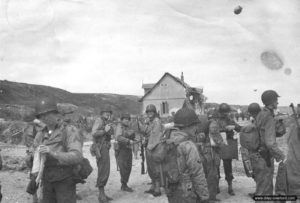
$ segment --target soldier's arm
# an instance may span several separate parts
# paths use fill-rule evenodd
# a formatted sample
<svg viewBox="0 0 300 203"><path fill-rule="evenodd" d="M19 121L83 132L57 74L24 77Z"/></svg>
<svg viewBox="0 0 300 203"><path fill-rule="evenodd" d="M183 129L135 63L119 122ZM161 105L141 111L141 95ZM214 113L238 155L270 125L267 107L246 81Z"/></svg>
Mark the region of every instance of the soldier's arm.
<svg viewBox="0 0 300 203"><path fill-rule="evenodd" d="M116 134L115 132L116 138L116 139L119 143L126 144L130 143L130 140L123 135L123 130L121 126L119 124L116 129Z"/></svg>
<svg viewBox="0 0 300 203"><path fill-rule="evenodd" d="M221 135L220 136L220 131L218 123L216 121L212 121L209 126L209 135L213 140L216 144L216 146L218 146L225 145L224 141Z"/></svg>
<svg viewBox="0 0 300 203"><path fill-rule="evenodd" d="M266 119L264 127L265 132L265 136L264 136L266 147L268 148L272 155L276 160L277 161L284 160L285 156L284 154L279 148L276 141L276 133L275 124L275 120L271 115L266 118Z"/></svg>
<svg viewBox="0 0 300 203"><path fill-rule="evenodd" d="M184 157L184 159L186 162L186 166L196 193L202 199L200 200L205 200L209 199L209 195L207 183L204 172L202 163L197 149L195 145L191 142L186 142L179 145L179 152L180 156Z"/></svg>
<svg viewBox="0 0 300 203"><path fill-rule="evenodd" d="M232 121L234 126L235 126L234 130L237 132L240 132L242 128L242 126L241 126L236 122L233 120Z"/></svg>
<svg viewBox="0 0 300 203"><path fill-rule="evenodd" d="M58 160L59 164L64 165L70 165L79 164L81 161L83 157L82 152L82 144L80 135L78 129L73 126L67 126L65 130L66 130L66 138L65 142L66 148L66 152L51 152L50 155L54 157L54 158Z"/></svg>
<svg viewBox="0 0 300 203"><path fill-rule="evenodd" d="M105 135L104 124L102 120L103 119L96 119L94 124L92 128L92 136L95 137L100 137Z"/></svg>

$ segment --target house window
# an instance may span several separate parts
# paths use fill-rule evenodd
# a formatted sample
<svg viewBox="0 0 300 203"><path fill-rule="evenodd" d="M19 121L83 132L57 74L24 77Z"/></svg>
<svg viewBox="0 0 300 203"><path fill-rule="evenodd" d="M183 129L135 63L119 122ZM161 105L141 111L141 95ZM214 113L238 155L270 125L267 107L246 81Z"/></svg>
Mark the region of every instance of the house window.
<svg viewBox="0 0 300 203"><path fill-rule="evenodd" d="M168 104L167 102L162 102L161 106L161 110L162 114L168 114L169 113L169 109Z"/></svg>

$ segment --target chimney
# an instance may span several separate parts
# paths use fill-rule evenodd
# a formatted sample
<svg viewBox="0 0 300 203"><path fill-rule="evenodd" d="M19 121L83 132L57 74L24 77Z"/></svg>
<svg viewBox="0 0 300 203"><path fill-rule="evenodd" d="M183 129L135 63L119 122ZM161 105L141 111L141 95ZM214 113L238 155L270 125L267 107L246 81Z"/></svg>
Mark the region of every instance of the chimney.
<svg viewBox="0 0 300 203"><path fill-rule="evenodd" d="M184 76L182 71L181 74L181 81L184 82Z"/></svg>

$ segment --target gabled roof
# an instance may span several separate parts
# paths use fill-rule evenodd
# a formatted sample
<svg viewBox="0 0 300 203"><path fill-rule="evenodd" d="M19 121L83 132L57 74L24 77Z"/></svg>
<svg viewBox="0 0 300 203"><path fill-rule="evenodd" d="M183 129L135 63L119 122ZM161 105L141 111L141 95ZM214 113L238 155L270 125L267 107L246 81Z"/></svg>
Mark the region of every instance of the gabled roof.
<svg viewBox="0 0 300 203"><path fill-rule="evenodd" d="M190 88L190 86L186 83L178 78L167 72L166 72L154 86L140 99L139 98L139 102L142 102L144 98L152 92L157 86L165 77L169 76L185 88Z"/></svg>

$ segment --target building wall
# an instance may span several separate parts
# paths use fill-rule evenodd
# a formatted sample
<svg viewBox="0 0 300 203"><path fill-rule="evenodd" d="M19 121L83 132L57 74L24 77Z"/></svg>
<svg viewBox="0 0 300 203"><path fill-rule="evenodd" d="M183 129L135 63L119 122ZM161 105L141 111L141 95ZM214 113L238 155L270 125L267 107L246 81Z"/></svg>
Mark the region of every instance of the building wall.
<svg viewBox="0 0 300 203"><path fill-rule="evenodd" d="M172 78L170 76L166 76L155 88L151 93L144 98L143 102L142 113L144 113L147 105L152 104L156 106L157 110L161 112L161 106L162 102L167 102L168 106L169 112L174 108L181 108L185 98L185 89L182 85L177 82ZM161 114L161 116L167 116L162 114Z"/></svg>

